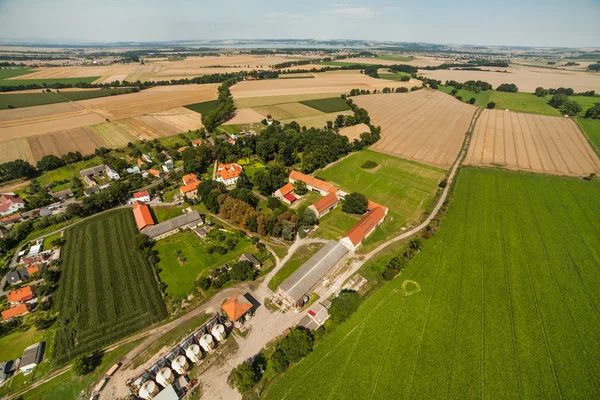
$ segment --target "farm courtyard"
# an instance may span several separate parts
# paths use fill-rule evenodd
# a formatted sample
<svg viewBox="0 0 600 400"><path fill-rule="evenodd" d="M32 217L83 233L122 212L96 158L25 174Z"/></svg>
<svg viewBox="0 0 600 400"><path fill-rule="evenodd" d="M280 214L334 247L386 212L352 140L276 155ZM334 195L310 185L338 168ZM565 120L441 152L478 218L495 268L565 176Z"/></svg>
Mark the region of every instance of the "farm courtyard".
<svg viewBox="0 0 600 400"><path fill-rule="evenodd" d="M546 176L487 169L465 168L460 171L449 214L438 232L402 273L365 301L353 316L315 347L314 352L282 376L266 393L267 399L381 398L597 398L600 394L596 382L600 372L600 345L598 341L600 296L596 289L600 283L600 235L597 228L600 224L600 184L579 179Z"/></svg>

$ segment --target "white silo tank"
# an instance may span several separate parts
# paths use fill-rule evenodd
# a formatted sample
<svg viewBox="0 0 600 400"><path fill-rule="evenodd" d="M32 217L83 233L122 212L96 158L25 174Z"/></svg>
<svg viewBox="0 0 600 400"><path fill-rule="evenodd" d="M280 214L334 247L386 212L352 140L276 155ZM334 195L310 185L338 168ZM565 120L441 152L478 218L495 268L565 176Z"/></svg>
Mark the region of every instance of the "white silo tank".
<svg viewBox="0 0 600 400"><path fill-rule="evenodd" d="M221 324L217 324L211 329L211 333L215 338L218 342L220 342L224 340L226 336L225 333L225 329L223 325Z"/></svg>
<svg viewBox="0 0 600 400"><path fill-rule="evenodd" d="M151 399L155 397L159 392L158 386L151 380L147 380L149 381L144 382L141 387L139 391L139 396L143 399Z"/></svg>
<svg viewBox="0 0 600 400"><path fill-rule="evenodd" d="M186 350L186 355L193 363L197 363L201 360L202 355L200 347L196 344L191 344L193 345L188 346Z"/></svg>
<svg viewBox="0 0 600 400"><path fill-rule="evenodd" d="M161 385L161 386L166 387L174 382L175 378L175 377L171 369L167 367L162 367L156 376L156 382Z"/></svg>
<svg viewBox="0 0 600 400"><path fill-rule="evenodd" d="M200 342L199 343L203 350L207 352L211 352L214 347L214 342L213 337L209 334L205 334L200 338Z"/></svg>
<svg viewBox="0 0 600 400"><path fill-rule="evenodd" d="M179 374L183 374L187 372L189 364L185 356L181 355L175 358L172 363L172 368Z"/></svg>

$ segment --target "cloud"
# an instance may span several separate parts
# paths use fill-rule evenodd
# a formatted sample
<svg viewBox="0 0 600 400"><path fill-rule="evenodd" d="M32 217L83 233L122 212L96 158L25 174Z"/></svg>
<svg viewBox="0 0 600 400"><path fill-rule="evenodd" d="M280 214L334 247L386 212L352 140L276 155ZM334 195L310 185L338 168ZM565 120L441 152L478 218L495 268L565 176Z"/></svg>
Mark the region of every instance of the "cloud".
<svg viewBox="0 0 600 400"><path fill-rule="evenodd" d="M281 12L269 12L264 14L265 17L270 19L279 18L301 18L305 16L302 14L289 13Z"/></svg>
<svg viewBox="0 0 600 400"><path fill-rule="evenodd" d="M397 11L401 9L401 7L397 6L385 6L384 9L386 11Z"/></svg>
<svg viewBox="0 0 600 400"><path fill-rule="evenodd" d="M320 11L324 14L337 15L343 16L349 18L353 18L357 19L362 18L372 18L381 13L370 7L361 6L353 7L349 7L346 5L336 5L336 8L328 10Z"/></svg>

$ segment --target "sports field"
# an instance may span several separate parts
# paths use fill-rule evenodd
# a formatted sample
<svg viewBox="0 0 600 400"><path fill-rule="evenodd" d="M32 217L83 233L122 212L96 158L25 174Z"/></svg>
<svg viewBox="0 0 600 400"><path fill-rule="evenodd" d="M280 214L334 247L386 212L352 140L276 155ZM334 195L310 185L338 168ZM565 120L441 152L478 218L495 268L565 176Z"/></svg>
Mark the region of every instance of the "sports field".
<svg viewBox="0 0 600 400"><path fill-rule="evenodd" d="M318 172L319 177L323 178L335 186L349 193L357 191L365 195L368 199L385 206L389 208L388 216L385 221L359 248L359 252L366 252L382 242L386 239L398 235L401 227L415 222L430 205L438 188L438 184L443 178L445 172L435 167L427 166L395 157L368 150L364 150L353 154L327 169ZM378 164L375 168L367 169L360 167L367 161L373 161Z"/></svg>
<svg viewBox="0 0 600 400"><path fill-rule="evenodd" d="M600 344L596 337L600 326L600 293L596 289L600 283L600 216L596 211L600 205L600 184L577 179L492 170L464 168L460 172L449 214L437 233L401 274L366 300L352 317L323 340L307 358L290 369L263 396L268 399L390 399L413 398L444 399L496 398L502 399L599 398Z"/></svg>
<svg viewBox="0 0 600 400"><path fill-rule="evenodd" d="M59 288L54 298L54 309L60 314L53 355L53 363L61 365L74 357L103 347L165 318L167 314L151 267L143 254L133 247L132 238L138 233L131 210L127 209L103 214L67 230L65 234L66 243L61 252L62 261Z"/></svg>

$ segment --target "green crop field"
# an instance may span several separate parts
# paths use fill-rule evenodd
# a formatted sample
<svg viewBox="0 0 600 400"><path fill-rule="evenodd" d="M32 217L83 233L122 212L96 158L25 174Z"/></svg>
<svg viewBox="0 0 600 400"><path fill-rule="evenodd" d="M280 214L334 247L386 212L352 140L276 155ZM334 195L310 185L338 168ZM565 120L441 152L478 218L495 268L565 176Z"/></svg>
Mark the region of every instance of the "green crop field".
<svg viewBox="0 0 600 400"><path fill-rule="evenodd" d="M43 93L5 94L0 95L0 109L16 108L57 103L70 101L58 93L53 92L51 93Z"/></svg>
<svg viewBox="0 0 600 400"><path fill-rule="evenodd" d="M134 91L130 88L115 88L111 89L90 90L76 91L61 91L60 94L70 100L75 101L95 98L111 96L131 93Z"/></svg>
<svg viewBox="0 0 600 400"><path fill-rule="evenodd" d="M91 83L100 78L98 75L94 77L66 78L46 79L21 79L17 80L13 79L0 79L0 86L10 86L31 85L36 84L42 86L56 84L69 84L74 85L80 82L87 83Z"/></svg>
<svg viewBox="0 0 600 400"><path fill-rule="evenodd" d="M600 119L587 119L579 117L576 120L579 125L584 133L585 133L589 140L593 145L599 155L600 153Z"/></svg>
<svg viewBox="0 0 600 400"><path fill-rule="evenodd" d="M255 248L247 238L240 239L235 248L224 255L216 253L208 254L207 249L211 244L224 246L224 243L219 243L209 238L201 239L193 232L189 231L177 234L161 240L156 243L155 248L159 253L160 261L159 265L161 281L166 285L166 294L175 297L184 297L191 293L195 286L195 282L204 273L211 269L236 262L242 254L255 252ZM228 238L234 236L229 233Z"/></svg>
<svg viewBox="0 0 600 400"><path fill-rule="evenodd" d="M338 112L348 110L350 109L345 100L340 97L334 97L332 98L321 99L309 100L301 101L300 103L313 108L319 111L326 113Z"/></svg>
<svg viewBox="0 0 600 400"><path fill-rule="evenodd" d="M587 110L595 105L595 104L600 102L600 96L569 96L569 99L577 102L582 106L582 110L581 115L584 115ZM549 95L548 100L552 97L550 96Z"/></svg>
<svg viewBox="0 0 600 400"><path fill-rule="evenodd" d="M218 100L212 100L214 101L209 101L198 103L188 105L184 106L186 108L201 114L206 114L208 113L217 107L219 102Z"/></svg>
<svg viewBox="0 0 600 400"><path fill-rule="evenodd" d="M127 209L103 214L67 230L65 234L66 243L61 252L62 260L59 287L55 297L55 308L60 314L59 320L60 328L57 333L53 356L55 364L61 364L80 354L89 353L165 318L167 314L151 267L143 254L134 248L132 238L138 233L131 210Z"/></svg>
<svg viewBox="0 0 600 400"><path fill-rule="evenodd" d="M267 286L274 292L280 284L284 281L293 273L313 255L324 246L324 243L314 243L308 244L299 247L292 256L273 277Z"/></svg>
<svg viewBox="0 0 600 400"><path fill-rule="evenodd" d="M364 150L353 154L327 169L318 172L319 177L323 178L337 187L349 193L357 191L365 195L368 199L388 207L389 211L385 221L361 246L357 251L364 252L371 250L383 241L400 233L400 229L408 223L415 223L430 205L438 189L438 184L444 177L444 170L368 150ZM364 169L360 167L367 161L374 161L379 165L371 169Z"/></svg>
<svg viewBox="0 0 600 400"><path fill-rule="evenodd" d="M411 77L409 76L411 75L406 73L400 72L396 73L379 73L379 78L382 79L394 81L401 81L402 77L407 76Z"/></svg>
<svg viewBox="0 0 600 400"><path fill-rule="evenodd" d="M538 97L531 93L519 92L515 93L491 91L490 101L496 102L496 109L508 109L511 111L553 116L561 116L560 111L547 104L547 102L552 96L542 97Z"/></svg>
<svg viewBox="0 0 600 400"><path fill-rule="evenodd" d="M457 92L456 96L462 96L462 101L466 103L472 98L476 99L475 105L478 105L484 107L490 102L490 97L491 91L482 91L478 93L461 89ZM450 93L455 88L446 86L439 85L437 89L450 95Z"/></svg>
<svg viewBox="0 0 600 400"><path fill-rule="evenodd" d="M32 73L37 71L32 69L24 68L0 68L0 81L7 79Z"/></svg>
<svg viewBox="0 0 600 400"><path fill-rule="evenodd" d="M366 300L355 314L317 345L313 353L285 373L263 396L268 399L314 399L413 398L444 399L497 398L505 399L594 398L600 397L600 342L597 335L600 328L600 214L600 183L578 179L510 172L500 170L465 168L460 171L450 210L440 229L402 273Z"/></svg>

